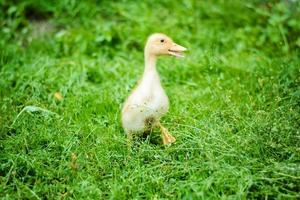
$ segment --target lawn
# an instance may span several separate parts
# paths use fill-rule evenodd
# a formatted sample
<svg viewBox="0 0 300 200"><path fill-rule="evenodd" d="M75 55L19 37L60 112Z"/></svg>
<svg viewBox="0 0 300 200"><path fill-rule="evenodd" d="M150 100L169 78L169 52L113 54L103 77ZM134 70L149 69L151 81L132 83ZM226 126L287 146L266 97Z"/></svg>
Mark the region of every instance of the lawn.
<svg viewBox="0 0 300 200"><path fill-rule="evenodd" d="M300 199L300 2L291 0L281 1L240 1L236 0L200 1L195 0L175 1L168 0L140 1L86 1L64 0L55 3L51 1L23 0L18 1L0 0L0 199L7 199ZM143 72L143 49L147 37L154 32L164 32L189 50L184 59L165 57L157 61L162 83L170 100L170 111L161 121L178 140L172 146L162 146L156 130L147 138L141 138L128 150L126 143L126 137L120 123L120 112L123 103Z"/></svg>

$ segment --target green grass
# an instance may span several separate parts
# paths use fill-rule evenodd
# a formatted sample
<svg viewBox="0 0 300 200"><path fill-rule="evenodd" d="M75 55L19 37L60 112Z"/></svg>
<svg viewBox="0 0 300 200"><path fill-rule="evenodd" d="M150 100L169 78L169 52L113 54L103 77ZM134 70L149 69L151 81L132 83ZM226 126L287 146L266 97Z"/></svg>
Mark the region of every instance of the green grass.
<svg viewBox="0 0 300 200"><path fill-rule="evenodd" d="M121 1L113 3L109 1L60 1L56 4L45 1L22 1L18 3L2 0L0 19L0 151L0 198L8 199L211 199L300 199L300 194L300 51L299 1L276 1L267 3L263 1L252 1L248 3L241 1L153 1L149 2ZM147 36L154 32L165 32L181 45L188 47L189 51L185 59L163 58L158 61L158 68L163 84L170 99L170 110L163 123L177 139L176 143L168 148L147 140L141 140L129 151L126 145L126 138L120 122L120 110L125 99L143 72L143 47ZM54 92L60 92L64 98L60 101L55 99Z"/></svg>

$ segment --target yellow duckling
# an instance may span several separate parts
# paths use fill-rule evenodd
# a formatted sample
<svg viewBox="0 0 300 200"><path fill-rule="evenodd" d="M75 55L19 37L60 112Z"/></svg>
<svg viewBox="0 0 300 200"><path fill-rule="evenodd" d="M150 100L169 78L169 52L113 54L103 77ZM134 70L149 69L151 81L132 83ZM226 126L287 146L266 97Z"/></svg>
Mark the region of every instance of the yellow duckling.
<svg viewBox="0 0 300 200"><path fill-rule="evenodd" d="M160 118L167 113L169 106L169 100L160 82L160 78L156 68L156 62L158 57L162 55L170 55L178 57L183 57L182 52L186 51L187 49L173 42L172 39L164 34L158 33L154 33L148 39L144 51L145 66L142 78L136 88L131 93L124 104L122 111L122 125L130 140L132 139L133 134L140 133L151 130L155 127L159 127L162 135L163 144L169 144L175 142L176 139L169 133L167 129L162 126L160 122Z"/></svg>

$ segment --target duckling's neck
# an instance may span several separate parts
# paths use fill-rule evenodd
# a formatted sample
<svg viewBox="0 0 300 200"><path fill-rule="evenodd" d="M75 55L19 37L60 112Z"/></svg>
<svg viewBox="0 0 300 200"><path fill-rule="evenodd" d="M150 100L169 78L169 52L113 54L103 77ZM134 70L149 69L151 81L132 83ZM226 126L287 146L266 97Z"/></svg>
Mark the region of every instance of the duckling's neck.
<svg viewBox="0 0 300 200"><path fill-rule="evenodd" d="M157 58L156 56L151 54L147 54L147 52L145 52L145 66L143 75L141 81L141 85L144 85L148 87L150 86L152 87L157 84L161 85L160 84L160 78L158 73L156 69L156 62Z"/></svg>
<svg viewBox="0 0 300 200"><path fill-rule="evenodd" d="M151 54L145 53L145 64L144 75L148 73L157 73L156 68L156 61L157 59L155 55Z"/></svg>

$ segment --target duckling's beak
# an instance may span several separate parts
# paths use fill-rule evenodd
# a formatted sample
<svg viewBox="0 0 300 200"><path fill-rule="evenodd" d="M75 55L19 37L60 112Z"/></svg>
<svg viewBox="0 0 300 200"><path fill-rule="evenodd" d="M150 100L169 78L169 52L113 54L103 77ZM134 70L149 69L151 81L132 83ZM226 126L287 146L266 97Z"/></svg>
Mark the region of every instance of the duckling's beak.
<svg viewBox="0 0 300 200"><path fill-rule="evenodd" d="M171 44L173 45L168 49L168 54L173 56L180 57L184 57L183 52L187 50L188 49L184 47L175 43Z"/></svg>

